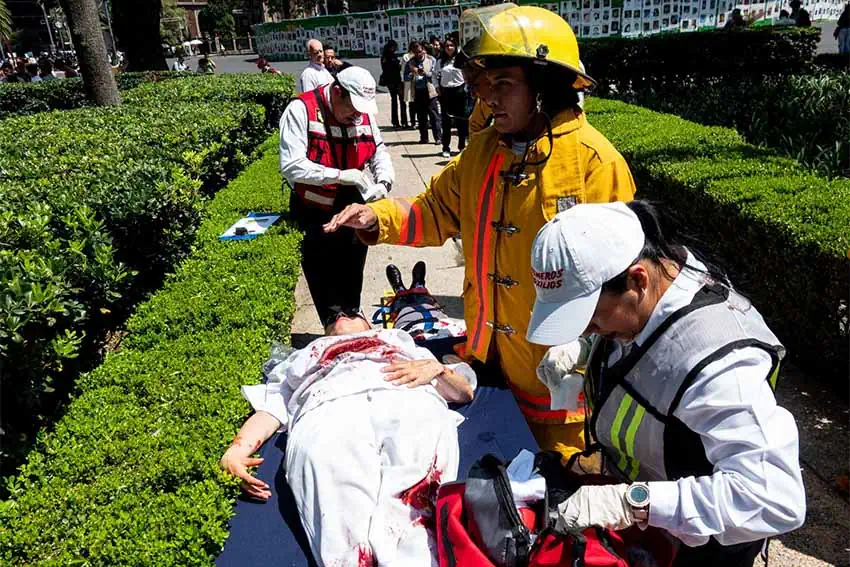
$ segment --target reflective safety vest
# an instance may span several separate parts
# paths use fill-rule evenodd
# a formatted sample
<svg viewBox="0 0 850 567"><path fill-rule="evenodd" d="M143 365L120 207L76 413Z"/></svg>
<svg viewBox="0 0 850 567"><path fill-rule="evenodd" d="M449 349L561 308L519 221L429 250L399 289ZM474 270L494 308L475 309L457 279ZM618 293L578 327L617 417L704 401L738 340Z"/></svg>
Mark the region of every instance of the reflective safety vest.
<svg viewBox="0 0 850 567"><path fill-rule="evenodd" d="M339 123L334 117L324 93L324 87L320 87L315 90L300 94L297 99L302 101L307 108L308 126L307 158L311 161L325 166L340 169L362 169L365 165L376 153L376 143L369 116L365 114L361 115L361 122L356 125L346 126ZM331 211L340 186L335 184L320 186L297 183L293 189L306 205Z"/></svg>
<svg viewBox="0 0 850 567"><path fill-rule="evenodd" d="M766 378L774 388L785 349L767 326L760 314L747 299L724 286L711 284L703 287L689 304L670 315L643 344L636 346L613 366L606 367L613 343L599 338L592 347L586 373L586 397L593 409L589 429L606 454L608 472L618 473L630 480L655 481L675 480L683 477L710 475L713 470L699 435L673 416L680 401L699 373L709 364L740 348L757 347L769 353L774 363Z"/></svg>

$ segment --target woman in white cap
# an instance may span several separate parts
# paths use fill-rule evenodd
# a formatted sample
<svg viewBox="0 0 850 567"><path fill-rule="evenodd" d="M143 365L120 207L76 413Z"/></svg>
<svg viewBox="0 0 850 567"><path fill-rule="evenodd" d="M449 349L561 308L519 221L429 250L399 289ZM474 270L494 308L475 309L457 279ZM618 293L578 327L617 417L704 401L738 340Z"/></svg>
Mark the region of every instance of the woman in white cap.
<svg viewBox="0 0 850 567"><path fill-rule="evenodd" d="M603 455L603 472L622 478L623 484L583 487L559 506L558 524L561 528L652 526L664 529L682 542L675 566L751 566L767 538L799 528L805 517L805 496L798 459L798 431L792 414L777 405L773 390L785 349L749 301L733 290L725 275L678 242L651 204L638 201L621 203L579 205L557 215L538 232L532 251L532 268L537 297L528 331L528 340L545 345L562 345L561 373L540 373L555 399L576 399L559 393L582 386L593 413L586 427ZM575 372L584 366L584 378Z"/></svg>

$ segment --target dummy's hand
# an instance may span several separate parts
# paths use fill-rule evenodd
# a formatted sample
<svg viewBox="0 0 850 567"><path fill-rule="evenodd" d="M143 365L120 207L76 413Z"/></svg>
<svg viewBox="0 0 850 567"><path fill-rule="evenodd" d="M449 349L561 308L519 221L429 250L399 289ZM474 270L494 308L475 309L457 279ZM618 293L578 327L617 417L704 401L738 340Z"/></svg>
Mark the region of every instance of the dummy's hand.
<svg viewBox="0 0 850 567"><path fill-rule="evenodd" d="M372 228L377 223L377 214L370 208L361 204L352 204L347 206L344 210L334 216L328 223L324 225L324 232L329 233L334 232L344 226L360 230Z"/></svg>
<svg viewBox="0 0 850 567"><path fill-rule="evenodd" d="M382 371L388 375L384 377L385 381L391 382L395 385L406 385L410 388L416 387L428 384L435 378L444 372L444 368L442 364L435 360L415 360L411 361L394 361L383 368Z"/></svg>
<svg viewBox="0 0 850 567"><path fill-rule="evenodd" d="M576 373L576 369L585 364L589 348L585 342L580 339L571 343L551 347L544 356L536 370L538 378L549 389L551 397L551 409L563 409L574 411L578 408L578 397L583 388L584 378L581 374Z"/></svg>
<svg viewBox="0 0 850 567"><path fill-rule="evenodd" d="M626 528L636 523L631 507L626 500L625 495L629 485L625 484L616 485L584 486L578 489L573 495L558 506L558 516L555 527L558 530L568 530L583 529L590 526L596 526L618 530Z"/></svg>
<svg viewBox="0 0 850 567"><path fill-rule="evenodd" d="M265 459L252 457L250 453L244 454L252 449L236 444L230 446L223 456L220 461L220 466L229 474L243 480L240 487L247 496L261 500L268 500L271 496L271 492L267 484L249 473L247 468L260 465Z"/></svg>
<svg viewBox="0 0 850 567"><path fill-rule="evenodd" d="M339 176L339 183L345 185L356 185L358 188L367 186L371 183L364 171L356 169L347 169L345 170L341 170Z"/></svg>

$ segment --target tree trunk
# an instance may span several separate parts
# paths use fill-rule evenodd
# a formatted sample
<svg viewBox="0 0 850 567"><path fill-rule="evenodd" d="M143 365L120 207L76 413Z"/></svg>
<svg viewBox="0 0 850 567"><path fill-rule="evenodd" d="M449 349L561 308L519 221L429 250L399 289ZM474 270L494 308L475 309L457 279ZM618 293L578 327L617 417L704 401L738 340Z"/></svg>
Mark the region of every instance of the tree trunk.
<svg viewBox="0 0 850 567"><path fill-rule="evenodd" d="M107 57L105 45L95 0L59 0L65 13L79 64L87 97L94 105L118 105L121 101L112 70Z"/></svg>
<svg viewBox="0 0 850 567"><path fill-rule="evenodd" d="M167 70L167 65L161 42L160 31L160 21L162 6L161 0L114 0L111 2L114 28L118 37L120 47L124 51L128 71Z"/></svg>

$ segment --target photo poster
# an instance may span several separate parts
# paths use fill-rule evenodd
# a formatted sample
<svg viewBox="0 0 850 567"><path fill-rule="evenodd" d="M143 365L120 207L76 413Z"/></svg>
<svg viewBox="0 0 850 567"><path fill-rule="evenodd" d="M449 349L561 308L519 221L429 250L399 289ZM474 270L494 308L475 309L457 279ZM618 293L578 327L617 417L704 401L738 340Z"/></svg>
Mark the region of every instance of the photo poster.
<svg viewBox="0 0 850 567"><path fill-rule="evenodd" d="M378 57L387 41L393 38L399 45L399 51L404 53L409 42L414 39L427 41L432 35L444 38L448 33L459 32L460 16L464 9L475 7L476 3L465 3L458 6L439 5L414 8L397 8L384 11L307 18L258 25L254 27L256 47L259 54L272 61L287 60L306 60L305 45L307 40L315 37L335 47L341 57ZM769 23L777 23L781 9L791 10L786 0L565 0L553 2L520 0L519 4L539 6L557 13L570 24L577 37L585 38L618 36L632 37L665 32L686 32L720 28L726 24L733 9L740 9L745 19ZM801 0L812 19L837 19L843 10L844 0ZM470 29L465 32L475 36L480 30ZM478 24L467 23L472 29Z"/></svg>
<svg viewBox="0 0 850 567"><path fill-rule="evenodd" d="M569 23L577 37L593 38L598 37L608 37L621 35L621 18L623 10L624 0L567 0L559 3L537 2L522 2L523 5L533 5L552 11L560 16Z"/></svg>

